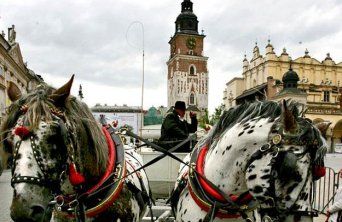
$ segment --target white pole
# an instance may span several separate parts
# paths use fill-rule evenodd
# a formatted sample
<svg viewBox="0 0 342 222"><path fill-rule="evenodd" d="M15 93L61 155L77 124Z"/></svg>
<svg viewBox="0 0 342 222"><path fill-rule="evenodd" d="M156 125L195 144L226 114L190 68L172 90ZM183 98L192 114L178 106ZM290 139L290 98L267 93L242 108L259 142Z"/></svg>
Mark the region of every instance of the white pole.
<svg viewBox="0 0 342 222"><path fill-rule="evenodd" d="M144 47L145 43L144 42L144 26L142 22L138 21L133 21L129 26L126 33L126 40L131 46L135 47L135 46L130 44L127 37L128 33L129 30L132 25L137 24L141 25L142 31L142 77L141 94L141 124L139 132L139 135L142 136L142 130L144 118L144 111L143 107L144 103L144 57L145 59Z"/></svg>

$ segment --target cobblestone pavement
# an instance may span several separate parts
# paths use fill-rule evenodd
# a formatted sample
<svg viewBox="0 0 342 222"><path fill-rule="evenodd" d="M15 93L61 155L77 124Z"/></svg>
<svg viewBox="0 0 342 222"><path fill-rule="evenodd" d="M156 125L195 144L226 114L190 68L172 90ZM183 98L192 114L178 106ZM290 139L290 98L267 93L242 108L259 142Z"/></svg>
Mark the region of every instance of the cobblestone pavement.
<svg viewBox="0 0 342 222"><path fill-rule="evenodd" d="M9 211L9 207L11 202L12 196L12 192L13 192L9 182L10 182L11 174L9 170L5 170L1 176L0 177L0 222L7 222L12 221L10 218Z"/></svg>
<svg viewBox="0 0 342 222"><path fill-rule="evenodd" d="M9 209L11 201L12 195L12 189L10 185L10 181L11 175L9 170L5 170L1 176L0 177L0 222L7 222L11 221L9 213ZM333 168L336 172L340 169L342 168L342 154L328 154L325 162L327 167L329 167ZM319 218L315 218L314 222L321 222L325 221L325 216L320 216Z"/></svg>

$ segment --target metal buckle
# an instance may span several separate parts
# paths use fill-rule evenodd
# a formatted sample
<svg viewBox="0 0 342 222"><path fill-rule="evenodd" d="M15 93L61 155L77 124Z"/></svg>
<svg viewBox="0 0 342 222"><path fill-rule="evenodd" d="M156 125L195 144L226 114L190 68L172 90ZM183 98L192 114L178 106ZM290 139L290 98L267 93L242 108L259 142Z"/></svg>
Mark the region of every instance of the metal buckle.
<svg viewBox="0 0 342 222"><path fill-rule="evenodd" d="M267 215L266 215L262 218L262 222L273 222L272 218Z"/></svg>
<svg viewBox="0 0 342 222"><path fill-rule="evenodd" d="M61 195L59 195L55 197L55 199L57 207L62 207L64 204L64 197Z"/></svg>
<svg viewBox="0 0 342 222"><path fill-rule="evenodd" d="M270 149L271 148L271 144L269 143L266 144L260 147L260 151L263 152L264 152Z"/></svg>
<svg viewBox="0 0 342 222"><path fill-rule="evenodd" d="M273 158L276 158L277 157L280 150L280 148L278 147L276 147L276 150L273 154Z"/></svg>
<svg viewBox="0 0 342 222"><path fill-rule="evenodd" d="M273 144L277 145L278 144L282 141L282 136L279 134L277 134L273 136L272 140Z"/></svg>
<svg viewBox="0 0 342 222"><path fill-rule="evenodd" d="M72 201L68 204L70 208L75 208L79 206L79 203L77 199L76 199Z"/></svg>

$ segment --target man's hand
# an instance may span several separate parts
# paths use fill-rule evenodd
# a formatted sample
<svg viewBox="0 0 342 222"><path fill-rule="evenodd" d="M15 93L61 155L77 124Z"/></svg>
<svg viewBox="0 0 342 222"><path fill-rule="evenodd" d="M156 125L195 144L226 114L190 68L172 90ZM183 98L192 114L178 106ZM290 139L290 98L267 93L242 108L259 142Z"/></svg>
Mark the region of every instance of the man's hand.
<svg viewBox="0 0 342 222"><path fill-rule="evenodd" d="M196 118L197 115L195 114L197 113L191 112L190 113L190 118Z"/></svg>

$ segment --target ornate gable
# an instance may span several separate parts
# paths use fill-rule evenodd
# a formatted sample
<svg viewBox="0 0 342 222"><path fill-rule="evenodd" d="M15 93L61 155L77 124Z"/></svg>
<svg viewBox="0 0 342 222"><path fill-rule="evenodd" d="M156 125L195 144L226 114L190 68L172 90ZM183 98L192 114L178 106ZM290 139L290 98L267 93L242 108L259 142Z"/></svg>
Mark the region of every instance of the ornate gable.
<svg viewBox="0 0 342 222"><path fill-rule="evenodd" d="M20 48L19 44L15 43L11 48L9 51L9 53L14 60L21 68L25 70L26 68L25 63L24 63Z"/></svg>

